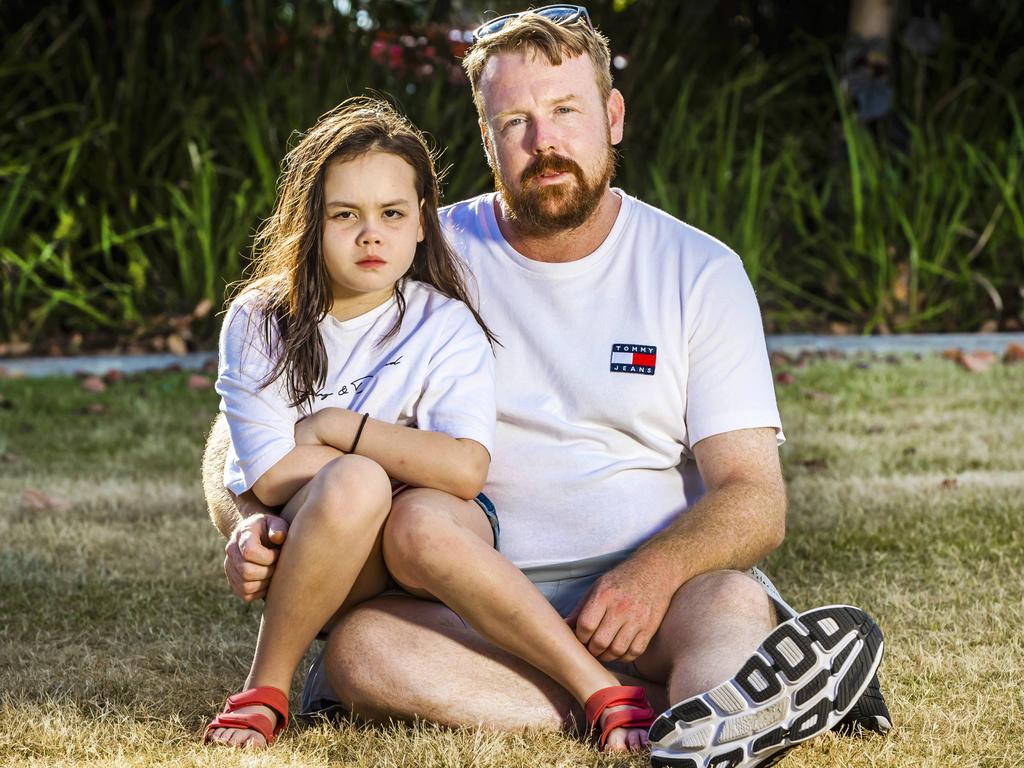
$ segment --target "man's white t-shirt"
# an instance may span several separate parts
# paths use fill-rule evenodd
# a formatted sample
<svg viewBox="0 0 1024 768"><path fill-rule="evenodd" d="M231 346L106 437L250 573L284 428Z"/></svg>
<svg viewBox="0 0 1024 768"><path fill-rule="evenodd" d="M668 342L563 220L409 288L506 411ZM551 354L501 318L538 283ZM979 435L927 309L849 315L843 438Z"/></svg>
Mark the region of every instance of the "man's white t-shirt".
<svg viewBox="0 0 1024 768"><path fill-rule="evenodd" d="M692 460L691 446L708 436L745 428L774 427L783 440L758 305L739 257L718 240L616 189L623 202L616 221L604 244L586 258L566 263L539 263L517 253L502 237L495 217L493 192L443 209L440 216L447 237L475 275L481 315L503 346L495 348L498 419L496 442L485 493L494 500L501 523L501 551L522 568L560 564L632 550L670 523L704 492Z"/></svg>
<svg viewBox="0 0 1024 768"><path fill-rule="evenodd" d="M395 323L399 309L394 298L356 318L341 322L328 314L318 325L329 363L325 384L312 396L308 413L290 406L283 375L264 389L260 386L276 361L262 334L262 313L256 305L257 295L251 291L237 298L230 307L221 329L217 391L221 396L221 409L227 416L233 446L225 467L225 486L237 495L249 489L258 478L294 448L294 426L301 417L327 407L341 407L365 413L376 419L475 440L493 453L495 422L494 356L487 338L466 306L422 283L406 280L402 287L407 307L400 330L382 346L379 342Z"/></svg>

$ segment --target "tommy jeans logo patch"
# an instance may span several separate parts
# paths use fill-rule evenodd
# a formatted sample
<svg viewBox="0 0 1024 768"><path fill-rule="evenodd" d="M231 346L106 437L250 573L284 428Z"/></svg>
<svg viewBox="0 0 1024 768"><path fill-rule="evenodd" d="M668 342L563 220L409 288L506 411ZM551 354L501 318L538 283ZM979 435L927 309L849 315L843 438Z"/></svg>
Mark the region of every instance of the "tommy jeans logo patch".
<svg viewBox="0 0 1024 768"><path fill-rule="evenodd" d="M655 346L631 344L613 344L611 349L610 370L616 372L650 375L655 374L657 349Z"/></svg>

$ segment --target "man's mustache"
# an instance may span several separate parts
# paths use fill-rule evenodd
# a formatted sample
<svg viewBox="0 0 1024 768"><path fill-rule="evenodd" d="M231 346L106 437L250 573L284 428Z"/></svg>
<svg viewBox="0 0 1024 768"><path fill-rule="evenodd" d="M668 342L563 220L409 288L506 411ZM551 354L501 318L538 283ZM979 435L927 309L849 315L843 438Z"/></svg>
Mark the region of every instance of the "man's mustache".
<svg viewBox="0 0 1024 768"><path fill-rule="evenodd" d="M571 173L579 179L583 176L582 170L578 164L568 158L552 154L539 155L524 171L521 175L521 183L525 184L529 180L550 173Z"/></svg>

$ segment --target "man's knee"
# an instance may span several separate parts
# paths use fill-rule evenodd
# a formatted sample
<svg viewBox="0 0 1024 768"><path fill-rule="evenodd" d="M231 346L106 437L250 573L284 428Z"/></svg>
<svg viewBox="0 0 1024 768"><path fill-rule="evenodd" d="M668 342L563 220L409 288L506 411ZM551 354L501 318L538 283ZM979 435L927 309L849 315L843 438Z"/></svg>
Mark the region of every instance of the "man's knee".
<svg viewBox="0 0 1024 768"><path fill-rule="evenodd" d="M325 671L332 688L343 704L360 717L373 720L385 709L386 692L392 687L389 678L402 676L413 671L405 669L404 661L410 649L395 641L402 633L405 623L388 609L381 610L376 599L355 607L343 615L331 631L324 652Z"/></svg>
<svg viewBox="0 0 1024 768"><path fill-rule="evenodd" d="M224 470L231 443L230 433L224 413L219 413L213 423L205 446L202 464L202 479L205 498L211 519L226 537L239 516L238 508L234 497L224 485Z"/></svg>
<svg viewBox="0 0 1024 768"><path fill-rule="evenodd" d="M713 611L719 614L727 614L759 616L767 614L775 617L771 601L763 586L744 572L732 570L717 570L698 575L682 586L677 596L684 604Z"/></svg>

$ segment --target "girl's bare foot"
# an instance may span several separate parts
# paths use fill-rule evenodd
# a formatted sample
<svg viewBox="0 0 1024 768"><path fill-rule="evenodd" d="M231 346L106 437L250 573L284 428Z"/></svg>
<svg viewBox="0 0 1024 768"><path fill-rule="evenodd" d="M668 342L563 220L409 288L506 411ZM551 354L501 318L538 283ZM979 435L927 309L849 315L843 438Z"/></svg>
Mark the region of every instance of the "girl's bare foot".
<svg viewBox="0 0 1024 768"><path fill-rule="evenodd" d="M288 700L286 694L277 688L269 686L258 686L229 697L222 712L207 726L204 742L236 747L249 747L260 749L267 747L287 724L288 714Z"/></svg>
<svg viewBox="0 0 1024 768"><path fill-rule="evenodd" d="M639 751L647 746L647 730L654 718L655 714L647 699L646 693L642 687L634 686L612 685L598 690L588 698L585 709L587 721L601 732L600 745L602 750L612 752Z"/></svg>
<svg viewBox="0 0 1024 768"><path fill-rule="evenodd" d="M261 749L268 747L266 738L258 730L247 728L228 728L222 727L210 731L207 736L207 741L227 746ZM269 707L260 705L253 705L238 708L232 712L232 716L237 715L257 714L267 718L270 724L270 733L275 728L278 720L277 713Z"/></svg>
<svg viewBox="0 0 1024 768"><path fill-rule="evenodd" d="M614 729L608 736L603 749L607 752L618 752L639 751L646 748L648 743L648 728L637 728L623 727ZM599 726L602 730L609 715L615 712L635 709L629 706L620 706L607 708L600 719Z"/></svg>

